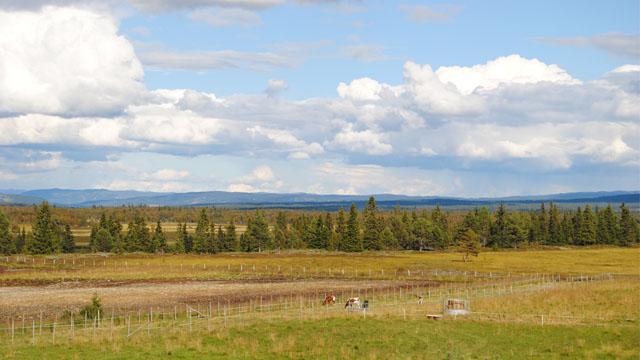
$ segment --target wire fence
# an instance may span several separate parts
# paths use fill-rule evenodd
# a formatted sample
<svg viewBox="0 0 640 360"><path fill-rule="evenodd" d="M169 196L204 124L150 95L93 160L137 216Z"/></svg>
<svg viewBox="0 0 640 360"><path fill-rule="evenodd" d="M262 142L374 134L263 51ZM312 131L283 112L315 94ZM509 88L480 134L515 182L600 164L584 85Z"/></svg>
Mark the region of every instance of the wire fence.
<svg viewBox="0 0 640 360"><path fill-rule="evenodd" d="M338 303L332 306L322 306L321 302L327 294L296 295L273 297L257 297L243 303L234 303L217 300L203 303L182 303L171 306L130 309L111 308L102 310L94 317L68 312L46 316L42 314L25 314L10 316L0 328L0 342L21 343L56 343L74 341L128 339L142 335L150 336L175 332L213 331L263 322L294 320L313 320L346 317L378 318L382 317L406 320L426 319L427 315L439 310L445 298L462 298L474 300L490 297L499 297L512 294L523 294L575 286L588 287L591 283L615 279L612 274L601 274L584 278L566 278L546 276L499 283L483 284L472 283L460 286L437 287L410 285L383 290L356 288L335 294ZM616 317L579 316L552 314L537 314L473 311L467 316L445 316L446 319L549 325L568 325L638 326L637 319ZM343 306L347 299L358 295L369 304L368 308Z"/></svg>

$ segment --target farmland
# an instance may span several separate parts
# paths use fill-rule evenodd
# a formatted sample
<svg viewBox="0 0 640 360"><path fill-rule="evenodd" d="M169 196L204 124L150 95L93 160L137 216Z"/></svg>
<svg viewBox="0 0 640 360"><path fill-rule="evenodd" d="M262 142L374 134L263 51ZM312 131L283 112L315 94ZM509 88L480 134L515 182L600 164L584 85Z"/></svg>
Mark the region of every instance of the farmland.
<svg viewBox="0 0 640 360"><path fill-rule="evenodd" d="M278 358L339 357L378 358L388 356L399 358L468 357L487 355L504 358L564 356L634 358L639 350L640 293L639 248L565 248L481 252L478 258L466 263L456 252L367 252L354 254L320 251L292 251L253 253L225 253L213 255L71 254L52 256L13 255L0 259L0 341L5 344L0 353L5 358L31 358L35 353L57 358L139 358L166 356L182 358ZM468 298L472 314L427 321L426 314L441 314L444 298ZM95 317L82 316L81 310L95 293L101 299L101 316ZM368 311L347 311L342 304L353 295L369 301ZM327 294L336 295L338 304L330 306L320 305Z"/></svg>

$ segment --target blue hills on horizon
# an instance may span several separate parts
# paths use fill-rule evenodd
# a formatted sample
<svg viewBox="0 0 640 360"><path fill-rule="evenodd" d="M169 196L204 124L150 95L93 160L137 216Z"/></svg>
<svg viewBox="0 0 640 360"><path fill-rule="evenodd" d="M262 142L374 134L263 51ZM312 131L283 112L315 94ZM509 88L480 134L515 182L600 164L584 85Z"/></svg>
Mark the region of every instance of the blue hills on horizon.
<svg viewBox="0 0 640 360"><path fill-rule="evenodd" d="M252 193L217 191L174 193L151 192L127 190L119 191L100 189L86 189L76 190L55 188L22 191L18 190L0 190L0 205L32 205L46 201L59 207L82 207L149 206L212 206L246 208L264 207L275 208L289 208L332 209L349 206L352 202L361 207L368 199L370 195L331 195L300 193ZM627 203L633 208L640 208L640 191L601 191L597 192L580 192L523 196L470 198L442 196L417 196L386 194L374 194L380 207L407 206L413 207L430 206L459 207L494 206L501 203L531 207L542 202L552 202L561 204L614 204Z"/></svg>

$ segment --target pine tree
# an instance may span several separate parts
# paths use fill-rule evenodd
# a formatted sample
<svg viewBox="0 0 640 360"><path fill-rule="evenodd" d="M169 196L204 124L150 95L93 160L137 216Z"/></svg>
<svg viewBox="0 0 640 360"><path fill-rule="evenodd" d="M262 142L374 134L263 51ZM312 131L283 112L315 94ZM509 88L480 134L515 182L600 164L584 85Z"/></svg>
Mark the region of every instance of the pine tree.
<svg viewBox="0 0 640 360"><path fill-rule="evenodd" d="M536 235L535 241L544 244L548 243L548 229L547 214L545 208L544 201L541 204L537 222L538 228L537 237Z"/></svg>
<svg viewBox="0 0 640 360"><path fill-rule="evenodd" d="M197 224L194 237L194 252L201 254L208 252L207 246L207 242L210 236L210 227L209 220L207 214L206 209L201 209L200 217Z"/></svg>
<svg viewBox="0 0 640 360"><path fill-rule="evenodd" d="M573 217L573 244L578 245L582 245L583 243L582 238L583 216L582 211L580 207L578 207Z"/></svg>
<svg viewBox="0 0 640 360"><path fill-rule="evenodd" d="M260 210L256 210L256 215L247 225L247 230L244 234L244 246L245 250L250 252L257 251L259 252L273 248L273 241L265 218L263 214Z"/></svg>
<svg viewBox="0 0 640 360"><path fill-rule="evenodd" d="M12 254L16 251L16 247L11 234L10 229L10 224L9 220L2 210L0 208L0 254L4 255L8 255Z"/></svg>
<svg viewBox="0 0 640 360"><path fill-rule="evenodd" d="M349 215L346 226L344 238L342 242L342 251L353 252L362 251L363 247L361 238L358 220L358 213L355 204L352 204L350 210Z"/></svg>
<svg viewBox="0 0 640 360"><path fill-rule="evenodd" d="M431 220L433 227L431 231L430 244L431 247L442 249L446 248L449 244L448 227L448 221L445 213L443 213L437 204L436 207L431 214Z"/></svg>
<svg viewBox="0 0 640 360"><path fill-rule="evenodd" d="M548 220L548 243L553 244L557 244L561 243L561 229L559 216L557 206L551 202L550 204Z"/></svg>
<svg viewBox="0 0 640 360"><path fill-rule="evenodd" d="M468 229L461 235L459 243L459 247L460 251L464 254L463 258L464 262L468 261L470 256L478 256L480 248L480 244L479 237L472 229Z"/></svg>
<svg viewBox="0 0 640 360"><path fill-rule="evenodd" d="M225 232L225 239L226 249L229 251L241 251L239 240L237 236L236 231L235 225L233 220L233 218L226 227Z"/></svg>
<svg viewBox="0 0 640 360"><path fill-rule="evenodd" d="M226 235L221 225L218 225L217 234L217 243L216 248L220 250L219 251L223 252L224 251L230 251L230 249L226 247L226 241L225 243Z"/></svg>
<svg viewBox="0 0 640 360"><path fill-rule="evenodd" d="M610 204L603 210L596 210L597 227L596 234L596 242L599 244L613 244L616 242L616 238L619 231L618 228L618 222Z"/></svg>
<svg viewBox="0 0 640 360"><path fill-rule="evenodd" d="M630 246L639 242L640 242L640 230L637 222L632 216L628 208L627 208L623 202L620 207L621 216L620 214L619 237L619 244L625 246Z"/></svg>
<svg viewBox="0 0 640 360"><path fill-rule="evenodd" d="M596 221L593 213L591 209L590 205L586 205L582 215L582 225L580 235L581 240L583 245L590 245L596 243Z"/></svg>
<svg viewBox="0 0 640 360"><path fill-rule="evenodd" d="M508 246L508 242L507 215L505 206L501 203L495 214L495 220L492 225L491 232L491 237L488 245L495 247L504 247Z"/></svg>
<svg viewBox="0 0 640 360"><path fill-rule="evenodd" d="M55 244L59 244L58 238L58 232L52 218L48 203L45 200L39 208L37 214L35 223L33 226L33 237L28 245L28 252L32 254L49 254L59 251Z"/></svg>
<svg viewBox="0 0 640 360"><path fill-rule="evenodd" d="M184 241L185 237L183 233L183 228L181 223L180 222L177 224L176 231L176 241L174 247L174 252L177 253L185 253L185 243Z"/></svg>
<svg viewBox="0 0 640 360"><path fill-rule="evenodd" d="M182 230L183 242L185 249L185 253L190 253L194 251L194 245L193 238L188 232L187 226L186 222L182 224Z"/></svg>
<svg viewBox="0 0 640 360"><path fill-rule="evenodd" d="M22 227L20 232L16 239L16 251L17 253L21 253L25 252L26 248L27 240L27 235L26 231L24 227Z"/></svg>
<svg viewBox="0 0 640 360"><path fill-rule="evenodd" d="M75 240L73 235L69 224L65 224L62 245L62 252L67 253L73 253L75 250Z"/></svg>
<svg viewBox="0 0 640 360"><path fill-rule="evenodd" d="M313 234L310 242L309 243L309 247L315 249L326 249L328 246L330 235L329 230L325 223L324 218L321 213L319 214L314 224L313 230Z"/></svg>
<svg viewBox="0 0 640 360"><path fill-rule="evenodd" d="M377 206L374 197L371 195L364 209L363 216L364 220L363 239L363 246L365 250L380 250L382 247L381 230L381 223L378 214Z"/></svg>
<svg viewBox="0 0 640 360"><path fill-rule="evenodd" d="M288 240L288 230L286 217L285 212L279 211L276 217L276 223L274 229L274 237L275 247L278 249L285 249L291 247Z"/></svg>
<svg viewBox="0 0 640 360"><path fill-rule="evenodd" d="M334 246L333 250L339 250L344 251L344 242L346 235L346 225L345 214L344 210L341 206L338 211L336 222Z"/></svg>
<svg viewBox="0 0 640 360"><path fill-rule="evenodd" d="M164 253L167 249L167 244L166 237L163 231L161 224L162 223L158 220L155 227L154 232L153 239L152 237L153 251L156 252L160 252Z"/></svg>
<svg viewBox="0 0 640 360"><path fill-rule="evenodd" d="M110 234L107 229L103 228L100 228L97 233L96 236L96 240L97 250L100 252L110 252L112 247L112 239Z"/></svg>
<svg viewBox="0 0 640 360"><path fill-rule="evenodd" d="M561 225L561 244L573 244L573 240L574 236L573 233L574 227L571 219L569 214L565 213L562 220Z"/></svg>

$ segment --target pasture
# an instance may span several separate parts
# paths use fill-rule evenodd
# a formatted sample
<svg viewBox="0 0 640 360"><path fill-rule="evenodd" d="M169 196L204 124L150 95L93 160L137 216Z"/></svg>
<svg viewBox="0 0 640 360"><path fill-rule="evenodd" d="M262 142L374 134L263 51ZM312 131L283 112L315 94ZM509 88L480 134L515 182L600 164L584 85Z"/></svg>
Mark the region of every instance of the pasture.
<svg viewBox="0 0 640 360"><path fill-rule="evenodd" d="M192 358L347 358L453 358L488 357L506 358L537 357L638 358L640 338L640 250L636 248L561 248L556 249L484 252L471 262L463 262L461 254L450 252L369 252L354 254L318 251L296 251L273 253L228 253L212 255L79 254L55 256L13 256L0 259L0 358L30 358L39 353L49 358L150 358L161 357ZM445 316L440 320L427 320L427 314L443 314L443 300L452 298L468 299L472 313L465 316ZM102 301L98 316L88 316L81 311L95 293ZM352 296L368 301L368 310L344 308L344 302ZM336 295L337 305L323 306L322 301L327 294Z"/></svg>

